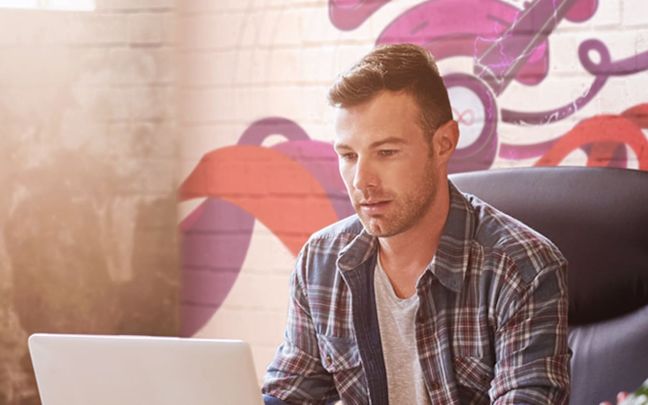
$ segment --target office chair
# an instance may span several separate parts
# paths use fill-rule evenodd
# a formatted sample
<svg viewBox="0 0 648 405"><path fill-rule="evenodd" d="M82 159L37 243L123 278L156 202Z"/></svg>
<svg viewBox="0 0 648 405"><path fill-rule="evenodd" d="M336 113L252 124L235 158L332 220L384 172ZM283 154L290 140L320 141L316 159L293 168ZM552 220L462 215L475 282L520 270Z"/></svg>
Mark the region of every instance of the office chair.
<svg viewBox="0 0 648 405"><path fill-rule="evenodd" d="M622 169L575 167L544 167L505 169L454 174L449 177L461 191L475 195L502 211L520 220L551 239L560 249L568 261L569 319L569 345L573 352L571 363L571 405L597 404L605 399L613 401L618 391L634 391L648 376L648 172Z"/></svg>

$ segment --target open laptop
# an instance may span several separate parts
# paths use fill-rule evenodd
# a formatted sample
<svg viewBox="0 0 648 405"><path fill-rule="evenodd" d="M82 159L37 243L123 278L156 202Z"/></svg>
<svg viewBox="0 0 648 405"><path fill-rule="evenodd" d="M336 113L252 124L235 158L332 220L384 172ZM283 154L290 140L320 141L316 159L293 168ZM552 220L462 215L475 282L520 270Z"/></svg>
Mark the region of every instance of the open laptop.
<svg viewBox="0 0 648 405"><path fill-rule="evenodd" d="M29 337L29 347L41 400L43 405L144 405L148 404L163 405L189 404L194 405L258 405L263 403L255 372L250 347L243 341L135 336L67 335L59 334L35 334Z"/></svg>

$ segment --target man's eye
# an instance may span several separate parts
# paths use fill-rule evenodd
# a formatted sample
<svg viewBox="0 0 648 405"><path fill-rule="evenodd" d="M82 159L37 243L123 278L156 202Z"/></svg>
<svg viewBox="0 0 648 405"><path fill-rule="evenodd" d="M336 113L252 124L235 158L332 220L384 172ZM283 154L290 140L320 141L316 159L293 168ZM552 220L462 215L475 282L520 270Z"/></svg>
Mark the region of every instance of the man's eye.
<svg viewBox="0 0 648 405"><path fill-rule="evenodd" d="M394 155L398 153L398 150L380 150L379 153L380 156L385 157L389 157Z"/></svg>
<svg viewBox="0 0 648 405"><path fill-rule="evenodd" d="M348 152L350 153L344 153L340 155L343 160L351 161L356 159L357 155L354 153Z"/></svg>

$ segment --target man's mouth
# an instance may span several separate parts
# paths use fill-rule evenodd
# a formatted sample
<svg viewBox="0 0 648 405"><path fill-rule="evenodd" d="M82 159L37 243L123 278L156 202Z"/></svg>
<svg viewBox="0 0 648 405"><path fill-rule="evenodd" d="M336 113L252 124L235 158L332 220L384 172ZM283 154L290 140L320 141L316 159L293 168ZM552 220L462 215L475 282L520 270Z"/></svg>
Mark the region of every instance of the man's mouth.
<svg viewBox="0 0 648 405"><path fill-rule="evenodd" d="M362 211L368 214L377 214L383 212L391 202L390 200L381 200L379 201L364 201L359 204Z"/></svg>

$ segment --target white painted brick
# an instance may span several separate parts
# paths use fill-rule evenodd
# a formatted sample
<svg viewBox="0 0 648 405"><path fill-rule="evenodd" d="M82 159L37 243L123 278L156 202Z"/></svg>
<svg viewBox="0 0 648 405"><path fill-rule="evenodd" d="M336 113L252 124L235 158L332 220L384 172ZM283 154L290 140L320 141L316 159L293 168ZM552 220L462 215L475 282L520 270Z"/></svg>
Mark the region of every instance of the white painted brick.
<svg viewBox="0 0 648 405"><path fill-rule="evenodd" d="M2 58L0 58L0 83L4 86L36 86L59 85L68 82L71 70L77 69L78 54L70 49L62 47L41 47L38 51L20 46L7 48L2 50ZM101 57L104 51L92 49L91 54ZM47 65L47 69L42 68Z"/></svg>
<svg viewBox="0 0 648 405"><path fill-rule="evenodd" d="M335 50L333 62L333 69L336 75L341 73L349 69L373 48L373 44L367 44L365 45L340 45L335 47Z"/></svg>
<svg viewBox="0 0 648 405"><path fill-rule="evenodd" d="M176 7L176 0L95 0L97 11L112 10L129 11L152 10L169 10Z"/></svg>
<svg viewBox="0 0 648 405"><path fill-rule="evenodd" d="M308 47L300 52L301 68L302 80L309 82L314 82L326 84L332 83L337 73L334 71L335 47L326 45L328 46Z"/></svg>
<svg viewBox="0 0 648 405"><path fill-rule="evenodd" d="M73 93L76 104L80 110L76 113L87 114L94 119L102 121L125 120L131 117L129 103L125 102L131 98L128 89L120 88L75 88ZM75 112L76 108L73 107L69 112Z"/></svg>
<svg viewBox="0 0 648 405"><path fill-rule="evenodd" d="M241 89L219 88L215 89L186 89L180 92L180 105L179 118L181 122L190 123L203 123L216 120L231 120L239 118L240 114L244 111L243 107L237 108L237 103L240 103L240 94L245 90Z"/></svg>
<svg viewBox="0 0 648 405"><path fill-rule="evenodd" d="M287 277L294 268L295 258L292 254L281 242L276 235L272 234L263 224L258 221L255 224L253 236L250 244L249 251L256 253L247 256L243 266L247 272L251 273L272 274L281 275Z"/></svg>
<svg viewBox="0 0 648 405"><path fill-rule="evenodd" d="M130 112L130 117L137 120L145 120L164 119L174 116L175 98L174 100L175 93L173 88L167 86L163 87L135 87L127 89L128 99L121 101L128 105Z"/></svg>
<svg viewBox="0 0 648 405"><path fill-rule="evenodd" d="M6 9L0 12L0 46L15 45L24 44L28 43L34 45L41 41L38 34L43 30L42 25L44 21L42 13L35 13L30 17L27 12L16 10ZM36 26L28 24L29 18L33 24L36 24L37 29L33 29Z"/></svg>
<svg viewBox="0 0 648 405"><path fill-rule="evenodd" d="M235 294L230 294L223 306L224 309L237 310L274 310L280 312L286 311L289 294L289 278L288 274L282 275L273 274L251 273L244 271L239 274L236 282L238 290ZM249 297L268 297L261 302L255 302Z"/></svg>
<svg viewBox="0 0 648 405"><path fill-rule="evenodd" d="M612 62L630 57L635 55L638 36L638 33L634 31L614 30L606 31L608 30L599 30L595 38L598 39L605 44L610 53ZM641 37L646 38L645 33Z"/></svg>
<svg viewBox="0 0 648 405"><path fill-rule="evenodd" d="M307 120L318 121L322 120L326 111L330 108L327 100L328 86L300 86L300 98L302 101L299 112L300 116Z"/></svg>
<svg viewBox="0 0 648 405"><path fill-rule="evenodd" d="M179 150L176 126L170 122L135 122L133 123L118 123L110 124L108 133L106 137L111 145L119 145L111 148L127 156L155 159L160 159L167 158L174 161L177 156Z"/></svg>
<svg viewBox="0 0 648 405"><path fill-rule="evenodd" d="M130 43L137 44L159 44L163 42L165 38L164 36L163 15L156 13L136 13L128 16L129 24L129 37Z"/></svg>
<svg viewBox="0 0 648 405"><path fill-rule="evenodd" d="M122 15L118 14L91 14L74 15L74 17L70 17L66 26L62 28L67 43L80 44L113 44L128 43L130 39L129 20Z"/></svg>
<svg viewBox="0 0 648 405"><path fill-rule="evenodd" d="M235 96L233 100L233 104L234 112L230 118L242 120L246 119L250 121L269 116L275 115L272 106L283 101L279 99L270 97L273 96L268 92L266 88L256 87L246 87L235 90Z"/></svg>
<svg viewBox="0 0 648 405"><path fill-rule="evenodd" d="M604 97L599 97L598 100L600 113L607 114L618 114L635 104L632 102L633 94L637 92L637 88L629 84L627 79L623 77L618 78L611 78L606 84L603 93ZM643 96L641 102L645 102L645 96Z"/></svg>
<svg viewBox="0 0 648 405"><path fill-rule="evenodd" d="M183 49L219 49L237 46L238 44L239 33L243 26L245 19L245 13L236 12L238 13L216 14L209 14L203 15L199 14L185 15L181 15L177 23L179 39L183 45Z"/></svg>
<svg viewBox="0 0 648 405"><path fill-rule="evenodd" d="M181 84L191 86L221 84L232 84L234 81L234 75L237 69L237 60L240 56L238 52L234 51L195 51L183 53L179 57L179 61L181 65L181 69L179 79Z"/></svg>
<svg viewBox="0 0 648 405"><path fill-rule="evenodd" d="M625 0L622 2L623 12L622 20L624 28L633 27L639 27L648 28L648 3L644 0Z"/></svg>
<svg viewBox="0 0 648 405"><path fill-rule="evenodd" d="M283 8L284 9L268 9L263 11L261 15L260 22L259 35L257 39L259 45L274 47L281 46L291 46L301 45L302 41L301 36L301 20L303 17L300 12Z"/></svg>
<svg viewBox="0 0 648 405"><path fill-rule="evenodd" d="M57 138L57 146L61 147L65 149L89 152L94 152L98 155L117 155L127 149L124 145L120 145L110 144L109 130L107 124L93 120L89 117L77 114L65 114L61 120L60 127L54 130L58 131Z"/></svg>
<svg viewBox="0 0 648 405"><path fill-rule="evenodd" d="M134 85L171 83L174 79L173 51L169 48L144 48L134 49L129 47L87 48L69 48L70 57L80 66L78 83L87 86L110 85Z"/></svg>
<svg viewBox="0 0 648 405"><path fill-rule="evenodd" d="M322 117L320 120L308 121L300 121L300 125L302 126L311 139L327 142L332 142L334 137L335 132L333 123L334 121L332 116L333 112L331 107L331 113L328 109L321 112ZM326 118L331 115L330 119Z"/></svg>
<svg viewBox="0 0 648 405"><path fill-rule="evenodd" d="M258 85L267 83L269 79L269 63L271 52L272 51L268 49L252 48L250 49L240 49L235 52L234 56L230 62L235 71L234 78L234 84L254 84Z"/></svg>
<svg viewBox="0 0 648 405"><path fill-rule="evenodd" d="M635 54L645 53L648 52L648 28L643 30L635 30L634 33L635 35L634 40Z"/></svg>
<svg viewBox="0 0 648 405"><path fill-rule="evenodd" d="M88 48L82 47L74 50L74 58L81 67L78 74L78 86L99 86L107 84L118 83L127 81L132 83L133 77L132 73L136 71L130 64L123 62L126 58L130 63L131 57L125 58L118 54L111 58L111 52L115 50L123 50L126 48L110 48L112 47ZM140 68L146 64L142 62L143 57L138 56L138 61L133 64Z"/></svg>
<svg viewBox="0 0 648 405"><path fill-rule="evenodd" d="M290 45L298 46L303 44L302 23L303 15L302 10L283 7L280 12L278 22L278 28L272 44L270 45L277 46L285 45L292 46Z"/></svg>
<svg viewBox="0 0 648 405"><path fill-rule="evenodd" d="M269 59L267 60L268 68L268 83L280 83L293 82L302 80L301 67L301 51L297 48L290 48L286 49L274 49L270 51Z"/></svg>
<svg viewBox="0 0 648 405"><path fill-rule="evenodd" d="M320 7L308 8L301 10L302 15L300 31L303 43L312 46L320 45L324 42L330 42L331 38L334 38L340 34L332 24L328 15L328 6Z"/></svg>
<svg viewBox="0 0 648 405"><path fill-rule="evenodd" d="M212 0L186 0L179 2L178 9L183 13L199 13L212 12L235 11L247 10L253 7L255 0L220 0L216 1Z"/></svg>
<svg viewBox="0 0 648 405"><path fill-rule="evenodd" d="M167 12L162 15L162 42L165 44L169 44L175 46L178 44L178 36L177 17L177 13L173 12Z"/></svg>
<svg viewBox="0 0 648 405"><path fill-rule="evenodd" d="M302 103L305 101L301 99L300 88L297 86L292 86L288 87L284 86L274 87L267 92L268 99L271 100L271 108L269 111L273 115L285 116L286 118L297 119L301 116L300 111L302 108Z"/></svg>
<svg viewBox="0 0 648 405"><path fill-rule="evenodd" d="M87 73L92 74L93 71L101 74L101 76L94 80L95 83L100 82L115 84L140 84L154 81L158 67L154 56L151 52L144 50L136 50L129 48L114 48L109 50L103 66L96 66L94 70L88 69Z"/></svg>
<svg viewBox="0 0 648 405"><path fill-rule="evenodd" d="M283 334L283 326L286 320L286 314L278 314L272 311L256 311L230 310L221 308L214 315L207 324L197 335L198 337L207 336L215 338L232 339L242 339L254 345L272 345L280 339ZM272 294L268 290L266 296ZM267 297L257 297L262 299Z"/></svg>
<svg viewBox="0 0 648 405"><path fill-rule="evenodd" d="M176 165L172 160L166 159L136 159L124 157L120 159L114 159L116 173L128 181L117 185L118 188L117 193L136 193L142 195L172 195L176 191L178 183L176 173Z"/></svg>
<svg viewBox="0 0 648 405"><path fill-rule="evenodd" d="M181 158L198 160L205 154L211 151L236 144L242 133L249 126L246 124L204 124L200 125L185 126L182 130L183 135L180 153Z"/></svg>
<svg viewBox="0 0 648 405"><path fill-rule="evenodd" d="M579 47L583 42L591 37L578 32L564 32L555 34L550 37L549 48L549 75L570 75L587 74L582 65L579 58Z"/></svg>
<svg viewBox="0 0 648 405"><path fill-rule="evenodd" d="M169 47L162 47L158 48L143 50L143 53L152 55L156 67L153 82L157 84L174 84L177 79L176 74L178 63L177 54L175 48Z"/></svg>
<svg viewBox="0 0 648 405"><path fill-rule="evenodd" d="M245 10L242 14L241 23L237 35L236 42L240 48L250 47L256 45L258 42L260 33L261 25L260 21L262 16L260 12L249 10Z"/></svg>

